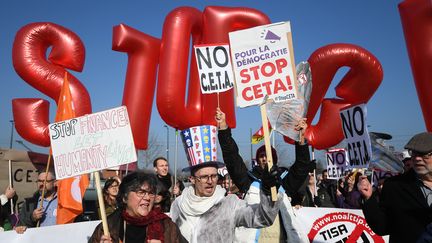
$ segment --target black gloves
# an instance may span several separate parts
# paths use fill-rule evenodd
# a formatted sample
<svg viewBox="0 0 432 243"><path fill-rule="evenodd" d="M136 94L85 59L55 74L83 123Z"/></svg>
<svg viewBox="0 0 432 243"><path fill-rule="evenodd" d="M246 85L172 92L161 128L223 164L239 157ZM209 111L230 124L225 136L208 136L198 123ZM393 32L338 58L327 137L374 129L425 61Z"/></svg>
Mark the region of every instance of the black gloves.
<svg viewBox="0 0 432 243"><path fill-rule="evenodd" d="M278 171L278 167L275 165L274 164L269 172L267 168L267 166L263 171L263 172L261 180L261 187L264 192L268 195L270 195L270 188L275 186L276 187L278 188L279 186Z"/></svg>

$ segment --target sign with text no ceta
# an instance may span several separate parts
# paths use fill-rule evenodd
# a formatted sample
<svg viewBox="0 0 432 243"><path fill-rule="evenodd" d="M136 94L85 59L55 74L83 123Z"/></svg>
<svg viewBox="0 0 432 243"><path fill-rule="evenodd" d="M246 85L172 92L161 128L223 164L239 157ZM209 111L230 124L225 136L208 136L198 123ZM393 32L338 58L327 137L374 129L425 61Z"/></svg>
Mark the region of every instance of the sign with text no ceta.
<svg viewBox="0 0 432 243"><path fill-rule="evenodd" d="M227 91L234 87L234 81L232 67L230 59L229 50L229 44L222 44L218 45L213 44L213 45L194 45L195 54L199 76L201 90L203 94L207 94Z"/></svg>
<svg viewBox="0 0 432 243"><path fill-rule="evenodd" d="M342 123L342 126L345 138L345 141L347 145L346 149L348 154L349 168L368 168L372 155L371 143L366 123L367 110L365 104L360 104L347 109L341 110L340 115Z"/></svg>
<svg viewBox="0 0 432 243"><path fill-rule="evenodd" d="M126 107L122 106L120 107L67 120L50 124L49 129L52 150L53 154L55 171L57 180L97 171L108 168L136 161L137 159L130 123Z"/></svg>
<svg viewBox="0 0 432 243"><path fill-rule="evenodd" d="M288 38L291 38L291 28L289 22L282 22L273 24L265 25L229 33L230 44L231 48L231 56L235 79L236 95L237 106L244 107L261 104L266 95L276 102L280 102L295 99L297 95L293 68L290 51Z"/></svg>
<svg viewBox="0 0 432 243"><path fill-rule="evenodd" d="M348 157L346 152L344 148L339 148L341 149L333 149L326 152L327 170L329 179L338 179L344 176L345 176L345 172L348 165Z"/></svg>

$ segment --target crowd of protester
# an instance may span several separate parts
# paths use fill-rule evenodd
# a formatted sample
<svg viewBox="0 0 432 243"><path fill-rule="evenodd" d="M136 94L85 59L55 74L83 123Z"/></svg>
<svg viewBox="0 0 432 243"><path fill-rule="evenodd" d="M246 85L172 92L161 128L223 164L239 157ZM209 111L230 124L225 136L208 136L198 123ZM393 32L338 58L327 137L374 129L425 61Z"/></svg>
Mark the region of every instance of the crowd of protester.
<svg viewBox="0 0 432 243"><path fill-rule="evenodd" d="M178 242L310 242L305 234L299 231L297 219L293 209L303 207L318 207L362 209L368 224L379 235L390 234L390 242L428 242L432 237L432 212L432 134L424 133L414 136L407 144L403 159L405 172L388 180L379 180L376 187L372 186L368 177L359 170L352 171L337 180L328 178L328 172L324 170L318 173L315 162L310 159L309 148L306 142L295 142L295 163L289 168L278 166L277 151L271 147L273 167L268 170L267 157L264 145L256 151L257 165L249 171L239 153L238 147L225 120L225 114L218 108L215 119L218 123L218 137L222 152L224 164L215 161L189 167L188 187L183 180L174 178L169 172L169 163L166 158L158 157L153 161L154 173L138 171L129 174L122 178L110 178L105 181L102 191L106 214L108 218L109 235L104 235L102 224L96 228L89 242ZM40 173L37 180L38 188L33 197L25 199L17 217L10 213L10 199L16 197L14 189L8 186L0 197L1 205L0 220L1 228L6 231L14 229L19 233L24 233L27 228L54 225L56 221L57 196L55 174L50 171ZM301 120L296 126L296 130L303 134L307 126L305 120ZM218 170L222 165L226 166L228 173L222 176L218 174ZM277 197L271 200L271 187L276 187ZM100 219L101 211L97 204L97 214Z"/></svg>

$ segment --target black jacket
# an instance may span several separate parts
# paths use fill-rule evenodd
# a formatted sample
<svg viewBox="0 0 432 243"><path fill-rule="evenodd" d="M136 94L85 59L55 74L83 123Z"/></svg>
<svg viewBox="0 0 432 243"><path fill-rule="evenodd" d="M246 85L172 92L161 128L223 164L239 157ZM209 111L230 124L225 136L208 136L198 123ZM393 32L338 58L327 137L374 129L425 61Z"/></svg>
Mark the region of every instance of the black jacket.
<svg viewBox="0 0 432 243"><path fill-rule="evenodd" d="M260 179L260 169L256 168L252 171L252 174L249 173L239 153L238 147L231 134L231 129L229 128L225 130L219 130L218 137L222 152L224 162L231 177L235 185L239 188L241 192L247 192L255 179ZM311 162L310 158L308 145L301 145L295 144L296 161L290 168L287 175L282 167L278 170L281 180L280 182L288 196L294 195L302 185L306 179L311 168L315 166L315 163Z"/></svg>
<svg viewBox="0 0 432 243"><path fill-rule="evenodd" d="M36 192L32 197L26 198L25 199L23 204L19 213L19 221L18 225L20 225L30 227L36 227L37 221L33 221L32 215L33 211L38 207L38 200L40 196L39 192Z"/></svg>
<svg viewBox="0 0 432 243"><path fill-rule="evenodd" d="M425 230L427 225L432 222L432 209L427 204L427 202L420 188L420 182L417 178L415 172L412 170L407 173L386 179L379 199L379 203L375 193L369 200L364 202L362 209L368 224L377 235L390 235L390 242L415 242Z"/></svg>

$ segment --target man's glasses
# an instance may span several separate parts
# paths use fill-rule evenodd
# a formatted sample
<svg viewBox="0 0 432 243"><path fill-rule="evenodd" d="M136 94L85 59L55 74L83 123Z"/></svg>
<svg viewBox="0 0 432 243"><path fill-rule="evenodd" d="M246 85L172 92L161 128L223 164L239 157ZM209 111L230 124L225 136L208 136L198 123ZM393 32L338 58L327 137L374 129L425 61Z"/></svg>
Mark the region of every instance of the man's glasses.
<svg viewBox="0 0 432 243"><path fill-rule="evenodd" d="M408 151L410 156L414 158L415 157L421 157L423 159L430 159L432 156L432 152L428 153L422 153L412 150L410 150Z"/></svg>
<svg viewBox="0 0 432 243"><path fill-rule="evenodd" d="M150 198L154 198L155 196L154 192L149 191L145 190L136 190L138 191L134 191L138 197L142 198L146 196L148 196Z"/></svg>
<svg viewBox="0 0 432 243"><path fill-rule="evenodd" d="M216 181L218 178L218 174L214 174L210 175L196 176L194 177L200 182L208 182L211 178L211 181Z"/></svg>

